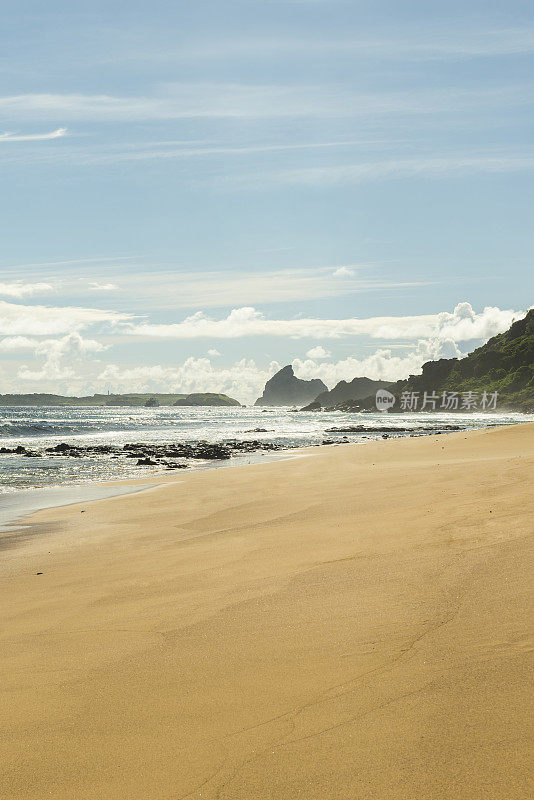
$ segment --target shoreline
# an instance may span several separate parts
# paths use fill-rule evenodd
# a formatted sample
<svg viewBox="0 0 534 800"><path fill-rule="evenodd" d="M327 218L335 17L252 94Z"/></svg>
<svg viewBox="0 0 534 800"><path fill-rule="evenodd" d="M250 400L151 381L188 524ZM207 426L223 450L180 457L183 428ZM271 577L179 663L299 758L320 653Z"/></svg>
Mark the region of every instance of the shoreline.
<svg viewBox="0 0 534 800"><path fill-rule="evenodd" d="M154 475L154 469L164 472L209 465L212 458L222 460L252 453L282 451L341 440L356 441L372 440L382 436L421 435L451 428L471 429L530 421L528 415L462 414L454 416L441 413L348 415L341 412L293 414L285 412L258 413L252 409L172 415L149 415L149 420L125 414L117 416L110 428L100 416L66 413L40 414L31 409L19 419L9 417L4 420L0 442L0 467L3 483L7 491L28 488L135 479L140 475Z"/></svg>
<svg viewBox="0 0 534 800"><path fill-rule="evenodd" d="M6 533L13 533L21 527L27 528L32 525L28 518L42 510L62 507L80 502L87 503L137 491L133 487L149 485L162 485L177 480L177 474L184 475L199 471L266 463L294 457L319 448L343 445L362 445L386 439L391 440L460 433L470 430L486 430L509 427L495 424L489 424L483 428L465 429L446 425L427 430L421 428L396 431L393 426L383 426L379 429L358 430L358 434L371 433L373 438L367 436L357 441L350 440L347 436L337 440L326 440L319 444L273 449L257 449L245 454L234 454L229 460L215 460L202 464L190 464L186 472L165 468L163 464L160 469L137 476L110 478L95 480L11 489L0 494L0 550L6 547L3 538ZM348 426L324 430L326 435L354 434L357 426ZM530 422L515 422L511 425L526 425Z"/></svg>
<svg viewBox="0 0 534 800"><path fill-rule="evenodd" d="M0 592L4 621L1 642L0 683L8 711L1 724L0 785L7 800L37 800L51 794L59 800L203 798L209 800L260 800L301 796L309 800L338 800L342 797L382 800L487 800L525 800L530 796L532 729L531 663L533 650L532 615L534 424L367 443L368 447L327 446L301 452L314 457L183 473L145 492L92 501L81 515L79 505L48 509L30 517L43 534L5 553Z"/></svg>
<svg viewBox="0 0 534 800"><path fill-rule="evenodd" d="M180 482L180 476L184 476L183 472L178 473L164 469L136 477L80 483L62 484L24 489L17 489L0 494L0 551L9 546L4 540L10 538L10 534L15 534L21 529L27 530L27 536L31 535L32 517L42 511L53 509L60 509L83 503L87 505L91 503ZM193 473L228 468L243 467L279 461L304 455L306 451L316 446L296 448L267 453L261 453L237 457L228 461L214 462L204 465L197 465L186 472L187 476Z"/></svg>

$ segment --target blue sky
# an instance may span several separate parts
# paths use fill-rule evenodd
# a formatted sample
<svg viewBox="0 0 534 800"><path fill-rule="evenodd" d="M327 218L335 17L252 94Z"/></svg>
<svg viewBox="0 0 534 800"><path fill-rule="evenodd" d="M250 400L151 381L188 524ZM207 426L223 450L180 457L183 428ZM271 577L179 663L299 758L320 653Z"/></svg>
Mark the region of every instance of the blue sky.
<svg viewBox="0 0 534 800"><path fill-rule="evenodd" d="M276 367L292 361L302 377L320 376L328 384L360 374L395 379L418 370L426 359L467 353L533 305L532 226L534 13L530 2L293 2L250 0L241 2L91 2L4 2L0 65L0 166L2 177L2 246L0 255L0 377L4 391L223 390L250 401Z"/></svg>

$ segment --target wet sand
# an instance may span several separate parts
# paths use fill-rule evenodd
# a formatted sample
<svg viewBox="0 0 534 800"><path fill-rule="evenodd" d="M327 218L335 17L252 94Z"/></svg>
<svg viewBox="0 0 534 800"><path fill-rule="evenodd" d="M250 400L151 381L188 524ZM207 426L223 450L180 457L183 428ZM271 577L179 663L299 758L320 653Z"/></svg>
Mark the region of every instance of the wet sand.
<svg viewBox="0 0 534 800"><path fill-rule="evenodd" d="M75 800L180 800L187 798L231 800L428 800L520 800L532 797L533 707L532 663L533 641L534 424L500 429L310 449L297 459L187 474L136 494L42 511L33 517L36 534L1 554L0 690L1 694L0 797Z"/></svg>

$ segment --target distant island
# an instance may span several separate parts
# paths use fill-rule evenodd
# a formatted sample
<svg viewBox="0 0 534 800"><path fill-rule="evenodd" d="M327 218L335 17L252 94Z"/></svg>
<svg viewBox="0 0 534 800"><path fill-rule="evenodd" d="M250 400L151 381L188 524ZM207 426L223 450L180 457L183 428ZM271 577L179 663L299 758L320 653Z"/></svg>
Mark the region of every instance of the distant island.
<svg viewBox="0 0 534 800"><path fill-rule="evenodd" d="M0 395L0 406L77 406L92 407L96 406L119 407L148 407L171 406L226 406L237 407L241 405L238 401L224 394L211 393L167 394L154 393L150 394L137 393L125 394L95 394L91 396L76 397L51 394L33 393L35 394L10 394Z"/></svg>

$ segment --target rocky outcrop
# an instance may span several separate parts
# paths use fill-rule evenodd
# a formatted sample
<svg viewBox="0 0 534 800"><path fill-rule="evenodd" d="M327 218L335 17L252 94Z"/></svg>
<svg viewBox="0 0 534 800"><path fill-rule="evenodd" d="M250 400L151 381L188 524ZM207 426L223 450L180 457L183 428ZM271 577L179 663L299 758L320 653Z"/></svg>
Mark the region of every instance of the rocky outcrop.
<svg viewBox="0 0 534 800"><path fill-rule="evenodd" d="M256 400L255 406L290 406L306 404L315 399L318 394L329 391L326 386L320 379L313 379L308 381L297 378L291 365L287 365L272 377L266 384L262 396Z"/></svg>
<svg viewBox="0 0 534 800"><path fill-rule="evenodd" d="M387 387L391 382L385 381L373 380L366 377L357 377L349 382L341 380L332 390L324 392L315 398L315 403L317 403L323 408L333 408L342 404L348 403L352 405L358 405L353 402L365 398L374 393L379 389ZM338 410L345 410L341 408Z"/></svg>

